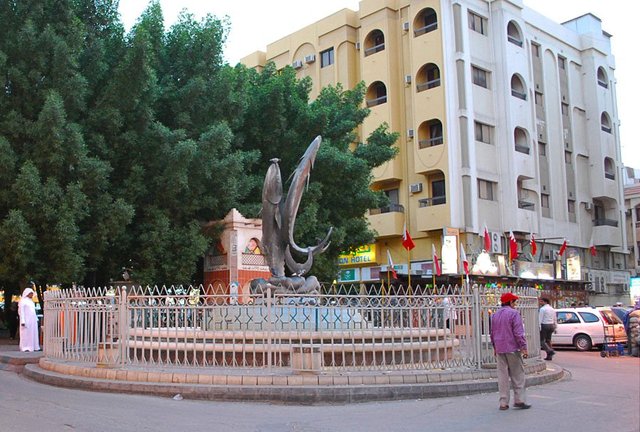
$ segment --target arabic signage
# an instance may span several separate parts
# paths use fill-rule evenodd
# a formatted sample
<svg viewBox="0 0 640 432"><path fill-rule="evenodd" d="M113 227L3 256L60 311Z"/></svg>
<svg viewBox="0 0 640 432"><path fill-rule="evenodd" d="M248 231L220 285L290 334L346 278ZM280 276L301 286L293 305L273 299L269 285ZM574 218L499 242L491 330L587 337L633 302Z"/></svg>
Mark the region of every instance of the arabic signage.
<svg viewBox="0 0 640 432"><path fill-rule="evenodd" d="M338 261L340 266L360 266L372 264L377 262L376 246L374 243L359 247L356 251L347 254L343 254L339 256Z"/></svg>

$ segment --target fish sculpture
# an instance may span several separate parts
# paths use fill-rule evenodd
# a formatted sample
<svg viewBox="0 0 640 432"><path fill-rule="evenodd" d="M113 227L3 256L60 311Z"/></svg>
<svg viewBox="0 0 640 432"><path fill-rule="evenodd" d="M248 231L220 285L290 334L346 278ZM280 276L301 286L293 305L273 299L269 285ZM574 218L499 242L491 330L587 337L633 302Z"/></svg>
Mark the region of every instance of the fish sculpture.
<svg viewBox="0 0 640 432"><path fill-rule="evenodd" d="M314 246L304 247L297 245L294 238L295 221L304 190L308 183L311 171L322 140L318 135L309 146L300 160L293 174L291 184L285 198L283 191L283 186L278 158L270 159L271 164L268 169L264 182L262 196L262 232L261 249L266 258L272 276L268 282L275 286L286 287L285 291L306 292L311 290L310 281L306 281L302 276L312 268L314 256L325 251L329 245L332 228L330 228L324 239ZM297 262L292 254L292 250L298 254L306 256L305 261L301 263ZM285 264L292 276L286 277L285 272ZM313 284L317 285L317 278L311 277Z"/></svg>

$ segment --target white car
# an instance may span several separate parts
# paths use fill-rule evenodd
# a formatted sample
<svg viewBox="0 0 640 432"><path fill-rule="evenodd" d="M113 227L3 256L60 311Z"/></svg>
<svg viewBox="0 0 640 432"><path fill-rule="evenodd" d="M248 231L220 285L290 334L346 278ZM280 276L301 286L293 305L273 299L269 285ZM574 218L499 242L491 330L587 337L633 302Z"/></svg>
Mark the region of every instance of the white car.
<svg viewBox="0 0 640 432"><path fill-rule="evenodd" d="M557 321L558 323L557 328L552 337L552 345L573 345L579 351L587 351L591 350L593 346L600 346L605 343L625 343L627 339L623 324L614 313L606 308L601 308L583 307L581 308L566 308L556 309ZM605 341L605 334L608 336Z"/></svg>

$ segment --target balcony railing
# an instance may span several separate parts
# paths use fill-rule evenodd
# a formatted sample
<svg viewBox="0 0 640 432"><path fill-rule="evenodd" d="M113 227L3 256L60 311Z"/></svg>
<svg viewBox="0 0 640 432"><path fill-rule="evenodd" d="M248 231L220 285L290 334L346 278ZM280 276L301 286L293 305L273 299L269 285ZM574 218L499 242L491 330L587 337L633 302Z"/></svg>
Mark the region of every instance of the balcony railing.
<svg viewBox="0 0 640 432"><path fill-rule="evenodd" d="M439 23L435 22L427 25L414 30L414 36L418 36L435 30L438 28L438 24Z"/></svg>
<svg viewBox="0 0 640 432"><path fill-rule="evenodd" d="M446 204L446 196L435 196L435 197L420 199L419 202L419 207L428 207L438 205Z"/></svg>
<svg viewBox="0 0 640 432"><path fill-rule="evenodd" d="M433 80L419 83L416 85L418 93L419 92L440 86L441 82L440 78L438 78Z"/></svg>
<svg viewBox="0 0 640 432"><path fill-rule="evenodd" d="M515 144L515 150L521 153L530 154L530 149L529 147L517 144Z"/></svg>
<svg viewBox="0 0 640 432"><path fill-rule="evenodd" d="M376 45L369 48L366 48L364 52L365 57L373 54L383 50L385 49L385 44L383 43Z"/></svg>
<svg viewBox="0 0 640 432"><path fill-rule="evenodd" d="M533 211L535 208L535 203L530 202L523 200L519 200L518 202L518 206L519 208Z"/></svg>
<svg viewBox="0 0 640 432"><path fill-rule="evenodd" d="M597 218L599 219L594 219L593 222L594 226L607 226L618 227L618 221L616 220L604 218Z"/></svg>
<svg viewBox="0 0 640 432"><path fill-rule="evenodd" d="M519 98L523 100L526 100L526 93L518 91L514 89L512 89L511 92L512 96Z"/></svg>
<svg viewBox="0 0 640 432"><path fill-rule="evenodd" d="M615 180L615 175L616 174L612 173L605 172L605 178L613 180Z"/></svg>
<svg viewBox="0 0 640 432"><path fill-rule="evenodd" d="M603 126L605 125L601 126L601 130L607 133L611 133L612 132L612 128L607 126Z"/></svg>
<svg viewBox="0 0 640 432"><path fill-rule="evenodd" d="M422 149L439 145L443 145L443 137L441 136L437 136L432 138L421 140L419 140L419 148Z"/></svg>
<svg viewBox="0 0 640 432"><path fill-rule="evenodd" d="M598 80L598 84L603 87L606 88L608 88L608 83L606 81Z"/></svg>
<svg viewBox="0 0 640 432"><path fill-rule="evenodd" d="M523 42L519 39L513 36L509 35L508 36L508 41L520 47L524 46L523 45Z"/></svg>
<svg viewBox="0 0 640 432"><path fill-rule="evenodd" d="M387 95L383 95L385 96L381 96L374 99L370 99L366 101L367 108L368 107L370 107L382 104L387 102Z"/></svg>
<svg viewBox="0 0 640 432"><path fill-rule="evenodd" d="M388 206L374 209L370 209L369 213L372 215L388 213L393 212L399 212L404 213L404 206L400 204L391 204Z"/></svg>

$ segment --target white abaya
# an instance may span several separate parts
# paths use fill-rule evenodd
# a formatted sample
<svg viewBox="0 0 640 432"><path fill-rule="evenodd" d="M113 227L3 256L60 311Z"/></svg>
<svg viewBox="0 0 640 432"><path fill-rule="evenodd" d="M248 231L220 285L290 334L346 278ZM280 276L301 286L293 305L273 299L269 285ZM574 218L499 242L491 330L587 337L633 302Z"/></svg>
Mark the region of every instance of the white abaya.
<svg viewBox="0 0 640 432"><path fill-rule="evenodd" d="M25 288L18 306L18 311L20 319L20 351L35 351L40 350L38 334L38 321L34 302L29 296L29 294L35 294L31 288Z"/></svg>

